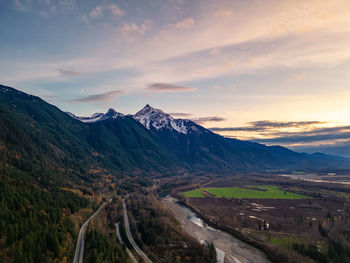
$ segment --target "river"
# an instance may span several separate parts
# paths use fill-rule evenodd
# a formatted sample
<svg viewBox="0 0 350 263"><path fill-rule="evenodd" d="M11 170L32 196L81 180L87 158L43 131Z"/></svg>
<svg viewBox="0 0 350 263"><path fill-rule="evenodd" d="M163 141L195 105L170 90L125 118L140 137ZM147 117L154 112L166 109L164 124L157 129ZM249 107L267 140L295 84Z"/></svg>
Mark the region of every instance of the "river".
<svg viewBox="0 0 350 263"><path fill-rule="evenodd" d="M177 219L181 222L185 232L202 243L207 242L212 242L216 248L217 254L217 263L265 263L270 262L264 253L257 249L247 244L227 233L207 225L198 216L198 215L188 208L182 205L175 199L169 196L168 196L161 201L175 214Z"/></svg>
<svg viewBox="0 0 350 263"><path fill-rule="evenodd" d="M301 180L313 182L326 183L342 184L346 185L350 185L350 180L349 182L350 177L349 177L345 180L339 180L339 177L340 176L330 176L332 175L324 176L320 176L316 174L281 174L278 176L286 177L297 180ZM332 177L338 180L326 180L321 178L323 177L330 178Z"/></svg>

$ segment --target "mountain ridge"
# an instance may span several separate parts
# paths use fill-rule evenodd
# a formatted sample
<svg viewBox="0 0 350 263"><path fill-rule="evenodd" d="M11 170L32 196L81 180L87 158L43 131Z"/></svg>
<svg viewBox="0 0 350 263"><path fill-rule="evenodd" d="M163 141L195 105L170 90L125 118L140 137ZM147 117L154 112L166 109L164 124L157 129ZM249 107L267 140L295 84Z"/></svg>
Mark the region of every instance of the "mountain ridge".
<svg viewBox="0 0 350 263"><path fill-rule="evenodd" d="M139 174L156 173L167 174L177 171L195 171L210 170L219 172L224 171L259 171L281 169L310 169L333 168L349 168L350 164L347 160L342 160L321 155L312 156L294 152L280 146L266 146L261 144L222 137L189 120L181 119L175 119L168 114L163 112L148 105L134 115L124 115L111 109L105 114L96 114L92 116L96 121L77 120L77 117L67 113L37 97L16 90L9 87L0 86L0 112L4 113L0 125L1 132L0 143L4 144L6 149L11 148L24 154L30 155L53 164L64 167L68 164L84 169L96 167L111 169L119 174L124 173Z"/></svg>

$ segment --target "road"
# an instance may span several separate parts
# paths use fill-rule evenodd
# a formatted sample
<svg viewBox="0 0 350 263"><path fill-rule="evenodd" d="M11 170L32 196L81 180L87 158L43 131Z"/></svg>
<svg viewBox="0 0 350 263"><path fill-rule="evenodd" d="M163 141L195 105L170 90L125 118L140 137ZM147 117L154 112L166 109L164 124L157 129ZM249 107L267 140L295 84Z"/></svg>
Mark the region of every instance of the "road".
<svg viewBox="0 0 350 263"><path fill-rule="evenodd" d="M121 237L119 227L119 222L115 224L116 228L117 235L118 239L121 244L125 244L124 243ZM129 256L130 257L132 262L134 263L138 263L135 257L130 250L126 247L126 251Z"/></svg>
<svg viewBox="0 0 350 263"><path fill-rule="evenodd" d="M216 248L220 251L224 252L223 259L218 258L218 262L241 263L267 263L271 262L267 259L266 255L257 249L247 244L227 233L205 225L201 219L191 210L176 203L176 200L168 196L162 200L166 207L172 211L183 226L185 232L199 241L205 241L212 242Z"/></svg>
<svg viewBox="0 0 350 263"><path fill-rule="evenodd" d="M124 220L125 230L128 238L135 251L143 258L146 263L152 263L152 262L147 256L138 246L135 242L131 234L130 229L128 217L126 208L125 199L123 199L123 208Z"/></svg>
<svg viewBox="0 0 350 263"><path fill-rule="evenodd" d="M106 202L104 203L103 203L91 217L86 221L84 223L81 228L79 232L79 234L76 247L74 259L73 263L81 263L83 262L84 244L84 237L85 231L91 219L93 219L94 216L99 213L102 208L108 203ZM111 202L111 199L108 201Z"/></svg>

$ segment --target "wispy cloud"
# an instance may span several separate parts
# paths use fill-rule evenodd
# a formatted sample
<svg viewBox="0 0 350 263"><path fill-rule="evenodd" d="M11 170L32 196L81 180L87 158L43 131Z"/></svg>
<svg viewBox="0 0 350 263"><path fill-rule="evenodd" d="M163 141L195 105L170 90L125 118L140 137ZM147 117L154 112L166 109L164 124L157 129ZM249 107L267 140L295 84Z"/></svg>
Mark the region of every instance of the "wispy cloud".
<svg viewBox="0 0 350 263"><path fill-rule="evenodd" d="M146 31L150 29L151 27L151 21L149 20L145 20L144 23L139 24L133 23L125 23L121 25L116 28L117 33L118 33L125 37L129 40L134 39L132 38L136 36L134 35L144 35Z"/></svg>
<svg viewBox="0 0 350 263"><path fill-rule="evenodd" d="M148 91L159 93L170 92L188 92L195 91L196 89L196 88L184 86L177 85L173 84L165 83L152 83L154 84L150 84L146 89Z"/></svg>
<svg viewBox="0 0 350 263"><path fill-rule="evenodd" d="M78 17L79 20L87 24L88 22L89 24L89 19L87 15L82 15Z"/></svg>
<svg viewBox="0 0 350 263"><path fill-rule="evenodd" d="M317 121L286 122L266 121L255 121L244 127L229 127L219 128L221 127L210 128L210 130L220 133L228 133L227 137L234 138L239 138L269 145L280 145L299 151L305 151L310 153L319 151L326 153L340 155L350 157L350 148L348 147L350 144L350 125L337 126L333 126L329 123ZM328 125L325 127L322 125Z"/></svg>
<svg viewBox="0 0 350 263"><path fill-rule="evenodd" d="M109 4L108 7L111 13L116 16L120 16L124 14L124 12L115 4Z"/></svg>
<svg viewBox="0 0 350 263"><path fill-rule="evenodd" d="M289 132L272 133L272 137L264 139L255 139L254 141L272 144L282 143L287 144L299 143L312 142L333 141L341 139L350 139L350 126L339 126L337 127L319 128L310 130L310 131L293 132L287 133Z"/></svg>
<svg viewBox="0 0 350 263"><path fill-rule="evenodd" d="M193 114L191 113L168 113L172 116L178 118L183 118L188 119L192 121L197 123L198 124L203 124L209 122L219 122L224 121L227 119L222 117L217 116L201 117L193 117Z"/></svg>
<svg viewBox="0 0 350 263"><path fill-rule="evenodd" d="M251 126L258 128L265 128L263 129L270 128L283 128L298 127L302 127L309 126L317 124L323 124L326 122L314 121L307 121L287 122L282 122L266 120L262 120L264 121L259 121L249 122Z"/></svg>
<svg viewBox="0 0 350 263"><path fill-rule="evenodd" d="M14 6L16 10L23 11L29 11L30 9L31 1L29 0L14 0Z"/></svg>
<svg viewBox="0 0 350 263"><path fill-rule="evenodd" d="M71 70L60 69L58 70L60 74L68 76L76 76L81 74L82 73L77 71Z"/></svg>
<svg viewBox="0 0 350 263"><path fill-rule="evenodd" d="M51 12L54 13L56 12L56 7L51 0L45 0L46 5L49 7Z"/></svg>
<svg viewBox="0 0 350 263"><path fill-rule="evenodd" d="M216 12L216 14L217 16L227 18L231 17L233 13L233 11L229 9L223 9Z"/></svg>
<svg viewBox="0 0 350 263"><path fill-rule="evenodd" d="M169 23L160 24L155 21L154 26L147 22L125 21L113 32L109 32L104 42L96 52L99 56L92 57L86 64L86 55L76 59L77 63L96 72L100 72L102 68L108 71L123 68L131 68L142 73L130 81L147 82L153 81L162 82L192 81L229 75L245 73L255 73L261 70L285 67L290 68L305 68L315 66L333 66L350 59L350 53L349 49L350 37L343 28L350 28L350 22L349 15L350 9L349 1L335 0L331 2L314 0L306 1L285 1L277 6L275 1L266 0L263 5L258 1L238 4L234 1L230 2L220 1L215 5L200 1L196 5L196 12L169 27ZM105 12L109 12L119 16L124 12L116 5L111 6L107 4L102 4L89 11L94 18ZM121 35L130 40L140 36L140 42L130 43L126 46L122 46ZM81 21L88 23L90 18L86 14L79 17ZM291 79L299 79L304 76L300 75ZM190 27L192 30L177 30ZM267 22L261 24L261 19Z"/></svg>
<svg viewBox="0 0 350 263"><path fill-rule="evenodd" d="M92 10L89 14L89 16L91 19L95 19L101 16L102 16L102 8L101 6L97 6L96 8Z"/></svg>
<svg viewBox="0 0 350 263"><path fill-rule="evenodd" d="M74 10L76 6L76 0L58 0L57 3L58 1L58 5L65 9L70 10Z"/></svg>
<svg viewBox="0 0 350 263"><path fill-rule="evenodd" d="M81 20L85 22L89 22L90 21L89 18L92 20L102 17L104 14L108 13L111 15L116 16L120 16L124 15L124 12L120 9L118 5L114 4L102 4L95 7L95 8L88 13L88 15L83 15L81 18Z"/></svg>
<svg viewBox="0 0 350 263"><path fill-rule="evenodd" d="M193 114L189 113L170 113L168 114L174 117L187 118L193 116Z"/></svg>
<svg viewBox="0 0 350 263"><path fill-rule="evenodd" d="M96 102L104 102L112 100L118 96L125 94L125 91L119 90L115 90L113 91L112 91L104 93L91 95L75 99L69 101L75 103Z"/></svg>
<svg viewBox="0 0 350 263"><path fill-rule="evenodd" d="M187 29L191 28L194 24L195 23L193 18L187 18L175 24L169 25L172 26L173 26L178 29Z"/></svg>
<svg viewBox="0 0 350 263"><path fill-rule="evenodd" d="M288 80L291 81L298 81L306 78L307 76L307 74L305 73L297 73L299 74L294 74L289 77Z"/></svg>
<svg viewBox="0 0 350 263"><path fill-rule="evenodd" d="M273 129L288 128L303 128L321 124L323 124L326 122L314 121L310 121L288 122L282 122L266 120L262 120L264 121L258 121L250 122L249 121L248 126L238 127L216 127L210 128L210 130L219 132L222 131L253 131L258 132L265 131Z"/></svg>
<svg viewBox="0 0 350 263"><path fill-rule="evenodd" d="M218 122L225 121L226 119L222 117L214 116L210 116L212 117L202 117L192 118L190 119L198 124L201 124L209 122Z"/></svg>

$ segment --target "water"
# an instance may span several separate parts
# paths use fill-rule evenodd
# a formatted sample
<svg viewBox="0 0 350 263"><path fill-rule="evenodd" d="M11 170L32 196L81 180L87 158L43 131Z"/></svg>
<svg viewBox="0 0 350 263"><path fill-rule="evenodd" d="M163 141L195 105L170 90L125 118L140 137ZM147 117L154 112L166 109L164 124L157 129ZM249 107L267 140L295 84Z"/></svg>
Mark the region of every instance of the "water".
<svg viewBox="0 0 350 263"><path fill-rule="evenodd" d="M321 177L315 174L282 174L278 176L287 177L297 180L302 180L312 182L326 183L330 183L343 184L350 185L350 182L345 180L325 180Z"/></svg>
<svg viewBox="0 0 350 263"><path fill-rule="evenodd" d="M221 232L221 231L210 226L203 221L197 214L187 207L182 204L181 202L177 201L175 201L181 208L187 212L187 219L189 220L198 226L211 231ZM216 247L215 246L217 261L217 263L224 263L224 261L226 253L222 250ZM231 259L236 263L241 263L241 261L231 255L230 254ZM203 240L200 240L201 245L202 244L206 244L207 242Z"/></svg>
<svg viewBox="0 0 350 263"><path fill-rule="evenodd" d="M203 228L213 231L221 231L219 230L214 228L205 223L197 214L187 207L182 204L181 202L177 201L176 202L181 208L187 212L187 219L194 223L195 224Z"/></svg>
<svg viewBox="0 0 350 263"><path fill-rule="evenodd" d="M210 242L214 244L217 254L217 262L220 263L270 263L265 254L257 249L245 243L231 235L223 231L214 228L208 225L192 210L178 202L179 201L169 196L163 199L163 202L175 215L183 227L186 233L202 243L205 242Z"/></svg>

